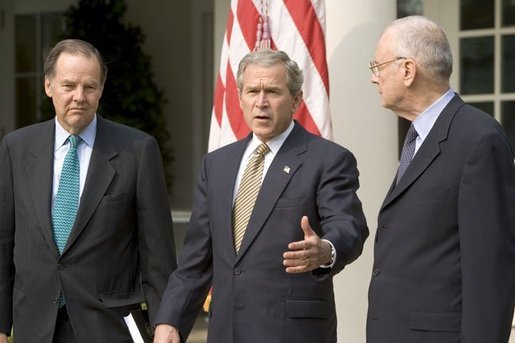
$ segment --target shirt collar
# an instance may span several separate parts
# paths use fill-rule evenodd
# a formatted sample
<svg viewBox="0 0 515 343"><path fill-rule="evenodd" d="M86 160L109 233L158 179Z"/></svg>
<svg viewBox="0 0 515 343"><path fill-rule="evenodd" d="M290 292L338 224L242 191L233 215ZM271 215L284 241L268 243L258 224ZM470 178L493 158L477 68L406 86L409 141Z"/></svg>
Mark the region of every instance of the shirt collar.
<svg viewBox="0 0 515 343"><path fill-rule="evenodd" d="M84 141L88 146L93 147L96 135L97 122L97 118L96 113L92 121L79 135L82 141ZM65 130L56 119L55 120L56 125L55 136L55 144L54 149L56 150L60 148L66 141L71 134Z"/></svg>
<svg viewBox="0 0 515 343"><path fill-rule="evenodd" d="M287 129L277 136L271 139L266 143L270 149L269 155L275 156L289 135L292 131L294 127L294 122L293 119ZM247 150L247 154L246 158L250 158L250 157L254 152L259 145L264 142L260 141L254 134L248 146Z"/></svg>
<svg viewBox="0 0 515 343"><path fill-rule="evenodd" d="M450 89L445 93L418 116L413 122L415 128L419 137L423 140L426 138L440 114L447 105L452 99L455 95L454 90Z"/></svg>

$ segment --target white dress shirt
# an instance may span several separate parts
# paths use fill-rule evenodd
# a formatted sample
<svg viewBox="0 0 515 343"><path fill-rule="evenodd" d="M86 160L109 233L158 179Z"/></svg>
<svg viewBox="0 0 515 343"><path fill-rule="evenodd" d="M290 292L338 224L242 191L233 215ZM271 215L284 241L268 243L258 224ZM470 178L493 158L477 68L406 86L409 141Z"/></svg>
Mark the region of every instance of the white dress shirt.
<svg viewBox="0 0 515 343"><path fill-rule="evenodd" d="M413 122L413 124L416 130L418 135L416 141L415 151L413 156L415 155L425 139L429 133L440 114L456 94L452 89L450 89L420 114Z"/></svg>

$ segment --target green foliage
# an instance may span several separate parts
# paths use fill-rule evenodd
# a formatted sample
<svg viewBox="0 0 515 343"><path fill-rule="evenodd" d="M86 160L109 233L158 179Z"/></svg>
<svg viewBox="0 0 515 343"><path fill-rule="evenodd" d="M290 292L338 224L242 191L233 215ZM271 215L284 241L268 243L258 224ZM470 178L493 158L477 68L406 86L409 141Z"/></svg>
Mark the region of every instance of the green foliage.
<svg viewBox="0 0 515 343"><path fill-rule="evenodd" d="M172 161L171 149L166 146L170 136L166 128L166 124L162 109L165 99L162 92L153 81L151 59L142 49L145 38L140 28L123 22L127 7L124 0L80 0L77 6L73 6L65 13L66 27L64 38L77 38L90 42L101 52L108 65L109 70L106 83L100 103L99 112L105 118L137 128L154 136L159 143L165 167L169 165ZM167 174L167 185L171 185L171 177Z"/></svg>

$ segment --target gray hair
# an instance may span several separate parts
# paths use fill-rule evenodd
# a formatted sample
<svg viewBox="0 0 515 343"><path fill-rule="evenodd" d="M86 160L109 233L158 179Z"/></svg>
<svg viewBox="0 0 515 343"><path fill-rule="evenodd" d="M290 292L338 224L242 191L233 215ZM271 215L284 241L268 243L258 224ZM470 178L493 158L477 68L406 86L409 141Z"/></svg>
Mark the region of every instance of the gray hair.
<svg viewBox="0 0 515 343"><path fill-rule="evenodd" d="M52 49L46 59L44 66L44 72L45 76L51 79L55 76L55 70L58 58L63 53L67 53L73 55L82 55L88 58L95 57L100 65L101 71L101 82L103 86L107 77L108 68L100 52L91 44L85 41L77 39L68 39L58 42Z"/></svg>
<svg viewBox="0 0 515 343"><path fill-rule="evenodd" d="M287 82L288 88L292 96L297 95L301 90L304 79L302 70L299 68L297 63L291 59L285 52L268 49L264 49L259 51L250 52L240 61L237 74L237 84L240 94L243 87L243 74L246 68L250 65L257 65L269 67L282 63L286 69L287 75Z"/></svg>
<svg viewBox="0 0 515 343"><path fill-rule="evenodd" d="M398 57L406 57L413 58L429 76L438 81L443 82L448 82L452 72L452 54L450 46L445 33L437 24L423 16L410 16L398 19L388 26L387 30L391 28L395 30L397 40L397 44L393 47Z"/></svg>

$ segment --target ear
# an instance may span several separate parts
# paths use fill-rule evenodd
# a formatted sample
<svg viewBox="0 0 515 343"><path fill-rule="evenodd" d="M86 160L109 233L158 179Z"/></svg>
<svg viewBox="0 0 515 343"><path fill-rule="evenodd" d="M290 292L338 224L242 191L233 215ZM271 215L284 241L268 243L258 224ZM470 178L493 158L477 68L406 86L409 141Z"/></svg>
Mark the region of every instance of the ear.
<svg viewBox="0 0 515 343"><path fill-rule="evenodd" d="M242 109L243 111L242 96L242 91L238 89L238 98L241 111Z"/></svg>
<svg viewBox="0 0 515 343"><path fill-rule="evenodd" d="M402 62L404 67L404 82L406 87L408 87L412 85L415 79L415 78L417 71L416 62L411 59L407 59Z"/></svg>
<svg viewBox="0 0 515 343"><path fill-rule="evenodd" d="M49 97L52 97L52 91L51 82L49 78L47 77L45 77L44 86L46 95Z"/></svg>
<svg viewBox="0 0 515 343"><path fill-rule="evenodd" d="M293 98L292 114L296 112L298 107L302 101L303 97L303 92L301 89Z"/></svg>

